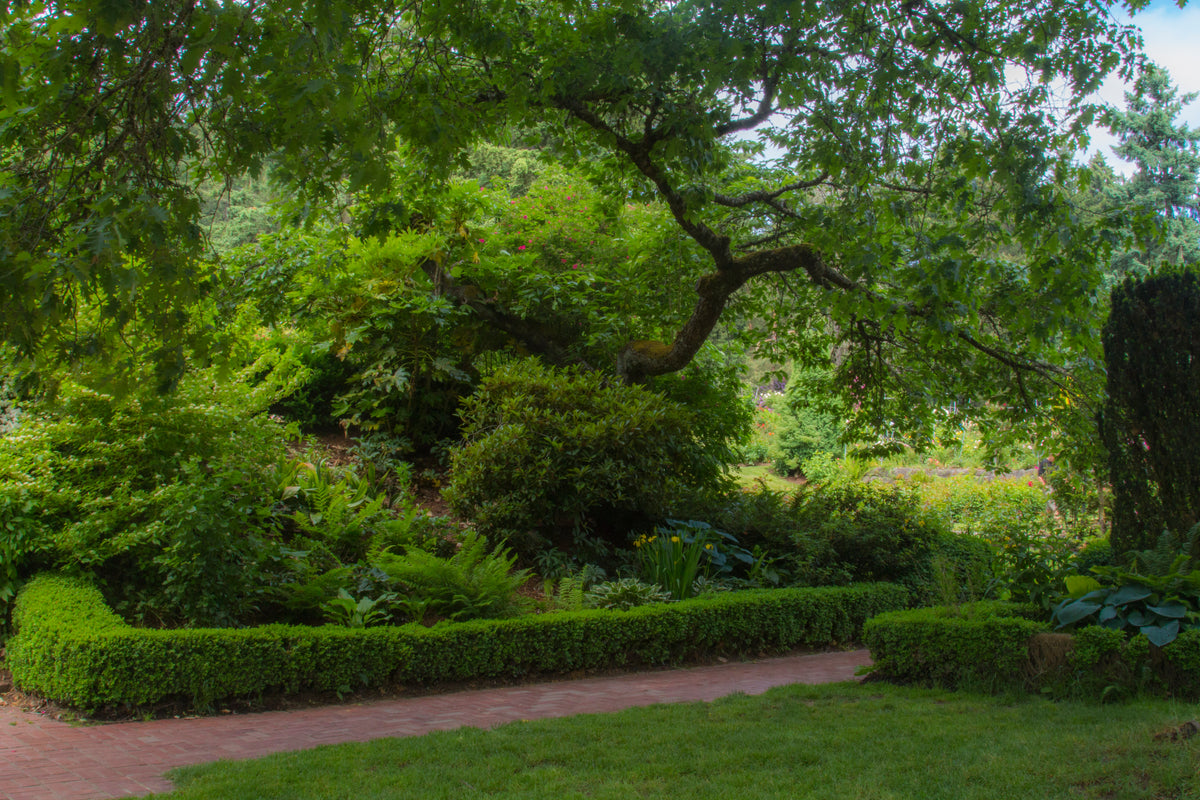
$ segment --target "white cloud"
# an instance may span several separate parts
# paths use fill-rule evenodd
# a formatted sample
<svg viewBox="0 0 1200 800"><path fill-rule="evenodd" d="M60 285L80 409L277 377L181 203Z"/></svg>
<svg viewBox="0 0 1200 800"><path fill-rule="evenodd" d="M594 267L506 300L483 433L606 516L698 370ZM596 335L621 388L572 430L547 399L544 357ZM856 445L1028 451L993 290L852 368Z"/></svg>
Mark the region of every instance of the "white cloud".
<svg viewBox="0 0 1200 800"><path fill-rule="evenodd" d="M1154 0L1147 9L1133 16L1132 21L1143 33L1144 51L1147 57L1167 70L1181 93L1200 92L1200 2L1194 0L1181 10L1173 0ZM1134 167L1118 160L1112 152L1113 138L1105 129L1093 129L1089 153L1102 152L1111 165L1120 172L1131 174ZM1124 106L1124 92L1129 88L1115 74L1105 82L1098 94L1102 101L1120 107ZM1200 99L1185 107L1178 119L1195 128L1200 128ZM1124 22L1130 19L1122 11L1119 15Z"/></svg>

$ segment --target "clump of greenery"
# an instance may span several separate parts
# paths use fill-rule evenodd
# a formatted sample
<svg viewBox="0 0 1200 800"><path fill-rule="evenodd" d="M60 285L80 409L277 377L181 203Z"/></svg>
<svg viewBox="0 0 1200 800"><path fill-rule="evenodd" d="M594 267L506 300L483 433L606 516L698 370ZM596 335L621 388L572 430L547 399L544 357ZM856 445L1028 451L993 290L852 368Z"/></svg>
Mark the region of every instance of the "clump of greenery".
<svg viewBox="0 0 1200 800"><path fill-rule="evenodd" d="M639 386L610 385L600 374L550 368L529 360L503 366L482 382L476 394L463 403L464 445L452 454L452 480L444 494L455 513L472 519L488 535L507 536L512 545L529 557L549 544L568 545L574 532L587 528L616 546L624 546L632 523L667 515L674 499L698 488L717 486L725 480L724 444L705 441L696 437L697 416L691 411Z"/></svg>
<svg viewBox="0 0 1200 800"><path fill-rule="evenodd" d="M1111 541L1117 554L1149 548L1164 528L1182 535L1200 520L1200 321L1200 276L1192 272L1159 274L1140 281L1131 278L1113 290L1111 311L1103 335L1108 390L1099 428L1109 455L1109 468L1113 489L1113 527Z"/></svg>
<svg viewBox="0 0 1200 800"><path fill-rule="evenodd" d="M1054 610L1053 617L1059 628L1084 623L1144 634L1152 644L1161 647L1175 640L1180 632L1200 627L1200 571L1192 554L1200 537L1200 525L1196 525L1185 538L1164 530L1155 548L1131 554L1128 565L1092 566L1090 575L1069 576L1065 579L1068 595Z"/></svg>
<svg viewBox="0 0 1200 800"><path fill-rule="evenodd" d="M790 510L794 526L792 544L799 582L815 585L877 580L912 582L927 572L933 546L945 529L938 518L922 507L919 494L907 486L843 481L803 488L794 495Z"/></svg>
<svg viewBox="0 0 1200 800"><path fill-rule="evenodd" d="M252 613L260 587L256 574L273 549L267 524L272 494L271 466L284 449L285 429L267 417L266 408L302 376L295 364L273 353L260 359L232 379L221 380L208 370L187 376L173 395L137 392L119 398L69 383L62 386L57 402L25 413L18 428L0 439L0 563L0 592L9 597L17 584L39 569L52 568L93 576L118 611L133 618L171 623L232 624Z"/></svg>
<svg viewBox="0 0 1200 800"><path fill-rule="evenodd" d="M516 556L501 546L490 550L484 537L472 531L462 538L458 551L445 559L412 547L402 553L386 551L375 556L373 562L395 587L410 619L420 622L428 616L458 620L505 617L516 613L525 603L516 590L529 579L530 571L514 569Z"/></svg>
<svg viewBox="0 0 1200 800"><path fill-rule="evenodd" d="M671 593L656 585L629 577L600 583L583 593L582 601L583 607L623 610L654 603L670 602L673 598Z"/></svg>
<svg viewBox="0 0 1200 800"><path fill-rule="evenodd" d="M800 375L790 382L781 399L775 404L778 416L768 450L768 455L776 472L781 475L802 474L810 480L826 480L836 472L825 462L833 460L830 454L841 451L839 440L840 429L834 409L822 405L816 398L823 398L828 402L833 396L826 391L827 373L814 371ZM824 462L817 458L820 454L825 454Z"/></svg>

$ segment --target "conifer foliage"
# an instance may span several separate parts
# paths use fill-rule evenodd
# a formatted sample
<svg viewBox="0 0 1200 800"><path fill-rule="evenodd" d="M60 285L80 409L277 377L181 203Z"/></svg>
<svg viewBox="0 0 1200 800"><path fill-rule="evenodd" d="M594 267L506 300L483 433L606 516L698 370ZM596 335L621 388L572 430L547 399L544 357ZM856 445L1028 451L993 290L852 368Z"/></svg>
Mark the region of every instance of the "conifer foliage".
<svg viewBox="0 0 1200 800"><path fill-rule="evenodd" d="M1200 520L1200 275L1190 272L1155 275L1140 281L1129 279L1113 291L1111 315L1104 329L1103 339L1109 395L1100 418L1101 434L1109 454L1114 500L1112 542L1115 553L1151 548L1165 528L1181 536Z"/></svg>

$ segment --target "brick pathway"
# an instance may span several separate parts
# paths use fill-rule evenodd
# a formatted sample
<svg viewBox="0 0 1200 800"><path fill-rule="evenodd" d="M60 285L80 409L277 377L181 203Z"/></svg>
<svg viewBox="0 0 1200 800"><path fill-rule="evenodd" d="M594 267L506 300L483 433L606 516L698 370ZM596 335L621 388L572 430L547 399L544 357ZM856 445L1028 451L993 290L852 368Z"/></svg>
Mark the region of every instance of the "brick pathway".
<svg viewBox="0 0 1200 800"><path fill-rule="evenodd" d="M555 682L281 712L87 726L74 726L9 707L0 707L0 800L97 800L171 790L162 773L174 767L223 759L245 759L325 744L414 735L466 726L486 728L512 721L612 711L651 704L711 700L734 693L759 694L774 686L795 683L811 684L850 680L857 666L870 663L867 650L776 658L684 669Z"/></svg>

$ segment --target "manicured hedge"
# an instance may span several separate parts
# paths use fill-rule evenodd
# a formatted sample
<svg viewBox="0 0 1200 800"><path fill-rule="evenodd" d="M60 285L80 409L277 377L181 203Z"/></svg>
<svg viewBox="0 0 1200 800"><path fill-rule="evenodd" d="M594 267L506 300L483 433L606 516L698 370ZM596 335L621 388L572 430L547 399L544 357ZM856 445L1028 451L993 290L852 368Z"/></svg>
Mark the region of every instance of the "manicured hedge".
<svg viewBox="0 0 1200 800"><path fill-rule="evenodd" d="M887 679L949 687L968 686L974 688L997 689L1023 685L1023 668L1027 659L1027 643L1034 634L1049 630L1049 624L1031 619L1045 614L1033 606L988 601L953 607L924 608L883 614L867 623L863 638L871 651L876 673Z"/></svg>
<svg viewBox="0 0 1200 800"><path fill-rule="evenodd" d="M860 637L865 620L881 612L904 607L909 597L905 588L890 584L723 593L678 603L640 607L629 611L592 610L423 627L414 625L356 630L334 626L310 627L275 625L244 629L146 630L131 627L109 610L97 590L75 579L44 575L29 583L18 598L14 614L15 635L8 641L7 660L16 686L86 710L123 705L144 705L181 698L203 707L218 699L280 691L342 691L395 684L426 685L471 679L564 673L577 670L674 663L703 654L745 654L848 643Z"/></svg>
<svg viewBox="0 0 1200 800"><path fill-rule="evenodd" d="M1081 697L1105 700L1141 692L1195 699L1200 698L1200 630L1185 631L1164 648L1156 648L1143 636L1127 637L1124 632L1096 626L1082 628L1071 634L1051 633L1043 611L1034 606L991 601L953 606L884 613L866 622L863 636L875 663L874 673L887 680L951 688L964 687L989 690L1026 689L1061 697Z"/></svg>

